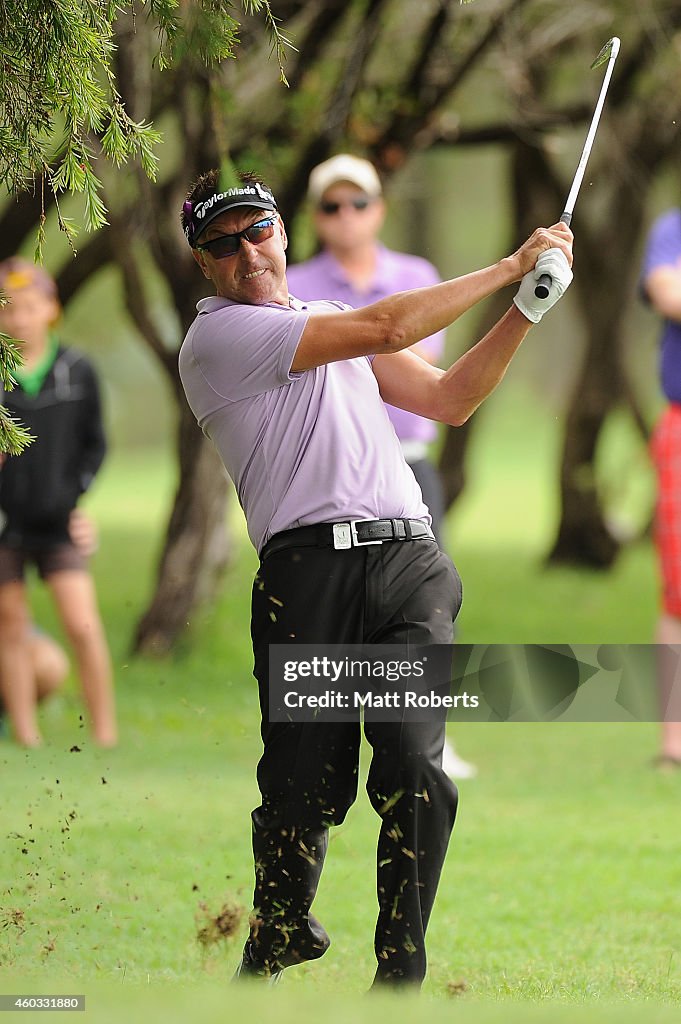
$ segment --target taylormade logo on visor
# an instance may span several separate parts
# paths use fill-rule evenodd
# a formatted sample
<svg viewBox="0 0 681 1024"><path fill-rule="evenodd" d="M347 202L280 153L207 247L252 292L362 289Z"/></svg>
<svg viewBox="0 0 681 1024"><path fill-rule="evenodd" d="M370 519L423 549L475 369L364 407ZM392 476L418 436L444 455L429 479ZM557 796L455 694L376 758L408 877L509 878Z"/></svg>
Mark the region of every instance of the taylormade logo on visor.
<svg viewBox="0 0 681 1024"><path fill-rule="evenodd" d="M254 182L254 184L238 188L234 187L222 192L215 194L209 198L197 204L193 210L193 216L201 221L205 216L216 204L232 198L247 196L256 196L259 200L271 203L275 208L276 206L273 195L259 184Z"/></svg>

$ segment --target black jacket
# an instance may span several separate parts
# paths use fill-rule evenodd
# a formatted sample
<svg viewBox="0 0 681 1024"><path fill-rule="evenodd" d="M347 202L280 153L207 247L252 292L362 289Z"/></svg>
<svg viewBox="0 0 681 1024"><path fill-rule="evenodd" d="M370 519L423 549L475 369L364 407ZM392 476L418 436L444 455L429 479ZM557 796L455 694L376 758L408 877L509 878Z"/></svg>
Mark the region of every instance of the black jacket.
<svg viewBox="0 0 681 1024"><path fill-rule="evenodd" d="M11 545L31 544L42 545L68 540L68 519L80 496L89 486L102 463L106 449L101 413L99 390L94 370L86 358L75 350L59 346L56 358L38 394L32 397L18 385L10 392L0 392L0 401L36 438L19 456L8 457L0 471L0 518L7 521L0 540Z"/></svg>

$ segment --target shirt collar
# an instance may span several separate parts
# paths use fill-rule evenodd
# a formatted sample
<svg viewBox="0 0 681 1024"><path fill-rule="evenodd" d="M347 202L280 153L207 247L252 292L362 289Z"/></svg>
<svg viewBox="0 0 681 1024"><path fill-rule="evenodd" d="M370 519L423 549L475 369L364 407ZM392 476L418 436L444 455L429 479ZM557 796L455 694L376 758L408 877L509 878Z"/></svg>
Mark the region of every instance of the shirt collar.
<svg viewBox="0 0 681 1024"><path fill-rule="evenodd" d="M297 299L289 295L289 306L284 306L279 303L272 302L250 305L246 303L239 303L224 297L214 295L205 297L199 300L196 307L199 314L211 313L219 309L230 306L234 306L250 308L276 308L285 310L289 308L299 311L307 307Z"/></svg>
<svg viewBox="0 0 681 1024"><path fill-rule="evenodd" d="M39 363L29 371L20 366L14 369L13 373L17 381L25 392L31 397L36 397L42 388L45 381L57 358L59 345L59 339L51 332L48 339L48 343L44 354Z"/></svg>

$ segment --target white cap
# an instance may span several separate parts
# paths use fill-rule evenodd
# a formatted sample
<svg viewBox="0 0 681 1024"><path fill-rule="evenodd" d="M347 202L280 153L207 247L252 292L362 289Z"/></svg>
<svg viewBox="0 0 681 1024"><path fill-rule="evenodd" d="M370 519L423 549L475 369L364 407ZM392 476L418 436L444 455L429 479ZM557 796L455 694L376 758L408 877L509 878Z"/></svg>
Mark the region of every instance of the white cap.
<svg viewBox="0 0 681 1024"><path fill-rule="evenodd" d="M340 154L325 161L314 168L309 176L308 193L310 198L317 203L327 189L337 182L346 181L352 183L373 198L380 196L382 192L381 182L373 165L367 160L347 154Z"/></svg>

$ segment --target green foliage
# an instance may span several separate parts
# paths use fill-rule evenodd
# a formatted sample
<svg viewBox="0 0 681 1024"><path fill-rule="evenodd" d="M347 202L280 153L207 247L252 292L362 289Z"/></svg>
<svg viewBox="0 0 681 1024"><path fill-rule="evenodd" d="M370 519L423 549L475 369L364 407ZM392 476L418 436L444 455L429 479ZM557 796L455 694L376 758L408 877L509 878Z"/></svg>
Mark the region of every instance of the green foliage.
<svg viewBox="0 0 681 1024"><path fill-rule="evenodd" d="M34 438L25 428L10 415L9 415L4 407L0 406L0 442L2 446L0 454L19 455L24 448L28 446Z"/></svg>
<svg viewBox="0 0 681 1024"><path fill-rule="evenodd" d="M1 405L0 408L0 452L6 452L13 455L19 454L33 439L29 432L14 420ZM12 389L15 383L13 373L21 362L21 357L15 342L8 336L0 332L0 388L8 391ZM0 305L4 304L4 300L0 292Z"/></svg>
<svg viewBox="0 0 681 1024"><path fill-rule="evenodd" d="M135 9L133 0L54 0L49 5L37 0L8 0L0 6L0 181L11 193L27 190L36 178L45 174L54 192L68 191L85 195L85 226L89 231L106 224L106 210L100 196L101 184L92 166L96 158L92 137L99 137L102 154L118 167L131 159L138 159L146 175L154 181L158 162L154 149L161 136L149 123L135 121L127 114L117 89L114 67L116 18ZM178 0L143 0L146 13L157 24L159 40L158 63L162 69L189 52L209 67L234 56L239 27L231 0L192 0L180 7ZM266 21L283 78L283 56L288 40L281 35L267 0L242 0L246 13L261 13ZM60 220L61 226L71 237L75 232ZM55 149L55 134L62 136Z"/></svg>
<svg viewBox="0 0 681 1024"><path fill-rule="evenodd" d="M262 14L271 38L272 52L278 62L281 82L288 87L288 82L284 71L283 62L284 53L287 48L295 49L291 40L286 36L282 34L278 27L278 19L273 14L269 2L265 0L243 0L244 7L250 14Z"/></svg>
<svg viewBox="0 0 681 1024"><path fill-rule="evenodd" d="M6 390L11 390L15 383L13 373L21 363L21 357L15 341L0 331L0 386ZM5 304L6 300L0 291L0 307Z"/></svg>
<svg viewBox="0 0 681 1024"><path fill-rule="evenodd" d="M162 69L174 64L184 58L191 57L210 67L235 56L235 48L238 42L239 22L234 16L234 4L229 0L197 0L179 7L177 0L147 0L150 13L157 23L159 34L158 66ZM292 47L290 40L279 31L278 22L271 10L269 0L241 0L241 6L247 15L262 15L271 39L273 53L278 63L281 81L286 84L286 80L283 65L286 48Z"/></svg>
<svg viewBox="0 0 681 1024"><path fill-rule="evenodd" d="M118 168L130 160L138 161L147 177L155 181L158 163L156 148L162 135L148 122L134 120L127 112L119 94L114 67L116 19L141 9L157 26L159 41L157 63L163 69L186 54L210 67L234 56L239 26L231 0L140 0L49 0L5 0L0 6L0 182L11 194L30 190L39 181L42 211L36 242L36 261L43 258L45 212L44 189L46 180L55 197L59 225L73 247L78 228L75 222L63 216L58 197L63 193L83 195L85 229L95 230L107 224L107 211L101 195L101 183L94 164L100 155ZM284 82L283 59L288 40L280 33L268 0L242 0L242 9L248 14L259 14L265 19L282 78ZM19 451L30 439L0 408L0 451ZM0 370L9 369L13 355L0 336Z"/></svg>

